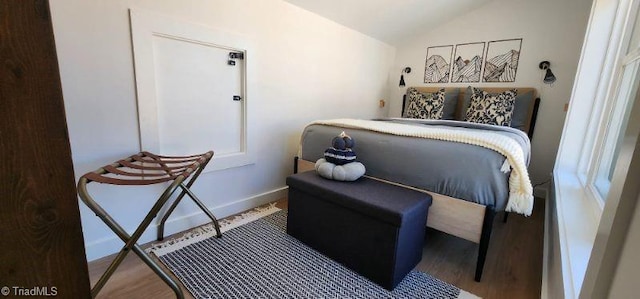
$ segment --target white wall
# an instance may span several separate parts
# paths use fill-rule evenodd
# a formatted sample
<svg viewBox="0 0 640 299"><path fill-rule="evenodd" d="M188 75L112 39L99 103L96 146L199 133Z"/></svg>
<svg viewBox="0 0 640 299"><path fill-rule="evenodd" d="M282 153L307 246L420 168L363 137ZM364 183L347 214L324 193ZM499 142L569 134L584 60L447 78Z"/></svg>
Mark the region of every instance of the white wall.
<svg viewBox="0 0 640 299"><path fill-rule="evenodd" d="M152 11L244 36L252 43L253 80L257 84L249 86L251 98L246 100L255 112L249 121L253 123L257 161L254 165L203 174L194 187L194 191L220 218L282 196L286 176L292 172L292 160L297 151L299 136L305 124L316 119L344 117L367 118L385 115L386 110L378 108L378 101L387 95L386 84L395 49L390 46L280 0L243 0L135 1L131 0L107 1L58 0L51 2L51 8L76 177L122 157L138 152L140 148L133 63L128 8L133 7ZM91 184L90 191L108 212L128 230L132 231L159 194L164 186L134 187L116 187ZM99 219L81 204L82 222L89 260L118 251L122 244ZM180 205L166 226L168 234L202 223L205 219L194 205L186 201ZM154 239L155 229L153 225L140 241L146 242Z"/></svg>
<svg viewBox="0 0 640 299"><path fill-rule="evenodd" d="M394 67L389 80L390 116L399 116L401 111L402 95L406 89L398 87L401 68L408 66L412 67L412 73L404 76L408 86L439 86L435 84L425 84L423 81L427 46L454 45L459 43L478 42L515 38L523 38L520 60L515 83L475 83L474 86L498 86L533 87L537 89L542 100L532 142L532 157L530 165L530 173L533 183L545 182L550 176L554 163L565 116L564 105L569 102L571 92L591 4L591 1L579 0L566 0L562 1L548 0L531 1L527 0L495 0L469 13L460 16L397 45ZM537 66L543 59L551 62L551 68L558 80L551 86L542 84L543 73ZM443 85L465 87L470 84L449 83Z"/></svg>

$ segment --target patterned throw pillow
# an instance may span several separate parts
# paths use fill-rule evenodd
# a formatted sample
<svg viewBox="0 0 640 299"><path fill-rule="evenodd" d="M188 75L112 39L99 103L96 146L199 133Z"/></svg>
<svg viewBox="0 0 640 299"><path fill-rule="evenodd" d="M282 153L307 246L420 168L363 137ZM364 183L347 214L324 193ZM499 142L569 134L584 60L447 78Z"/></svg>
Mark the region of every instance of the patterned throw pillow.
<svg viewBox="0 0 640 299"><path fill-rule="evenodd" d="M405 112L405 117L409 118L430 119L442 119L444 108L445 93L444 88L435 93L422 93L414 88L409 88L407 92L409 103Z"/></svg>
<svg viewBox="0 0 640 299"><path fill-rule="evenodd" d="M499 94L490 94L477 88L472 88L472 94L469 107L466 112L466 120L470 122L506 126L511 126L512 117L515 99L517 94L517 90L508 90Z"/></svg>

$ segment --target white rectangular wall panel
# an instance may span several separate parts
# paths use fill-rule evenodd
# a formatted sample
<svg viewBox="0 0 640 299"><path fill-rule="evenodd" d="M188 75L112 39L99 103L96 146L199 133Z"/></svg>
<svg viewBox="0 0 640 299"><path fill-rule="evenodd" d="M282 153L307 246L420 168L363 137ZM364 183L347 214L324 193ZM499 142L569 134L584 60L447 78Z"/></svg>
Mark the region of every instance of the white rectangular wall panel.
<svg viewBox="0 0 640 299"><path fill-rule="evenodd" d="M224 169L254 163L248 147L246 68L247 48L242 38L202 26L147 12L131 10L132 35L133 39L140 128L141 149L165 155L189 155L214 150L214 160L206 170ZM228 64L230 52L243 54L246 59L233 59L235 65ZM242 100L234 100L234 96L239 96Z"/></svg>

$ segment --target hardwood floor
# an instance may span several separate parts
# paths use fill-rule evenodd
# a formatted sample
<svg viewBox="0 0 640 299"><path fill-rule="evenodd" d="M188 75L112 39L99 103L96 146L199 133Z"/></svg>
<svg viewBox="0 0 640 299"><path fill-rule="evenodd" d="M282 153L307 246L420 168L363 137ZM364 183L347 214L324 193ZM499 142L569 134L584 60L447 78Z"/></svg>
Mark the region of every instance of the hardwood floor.
<svg viewBox="0 0 640 299"><path fill-rule="evenodd" d="M483 298L539 298L541 287L544 214L544 200L537 198L532 216L527 218L516 214L510 215L507 223L502 223L503 213L496 215L482 282L474 282L474 274L478 245L434 230L428 229L422 260L416 268ZM144 264L134 254L130 254L100 293L99 298L175 298L174 293ZM114 256L110 256L89 263L90 277L93 284L97 281ZM285 198L276 204L281 208L286 208L287 202ZM186 298L192 298L188 292L183 288Z"/></svg>
<svg viewBox="0 0 640 299"><path fill-rule="evenodd" d="M529 217L513 214L509 215L507 223L503 223L503 212L496 215L487 257L481 282L475 282L474 275L478 246L472 242L457 238L431 229L427 230L426 242L423 252L423 258L417 269L428 273L440 279L483 298L540 298L542 274L542 263L545 207L544 199L536 198L533 214Z"/></svg>

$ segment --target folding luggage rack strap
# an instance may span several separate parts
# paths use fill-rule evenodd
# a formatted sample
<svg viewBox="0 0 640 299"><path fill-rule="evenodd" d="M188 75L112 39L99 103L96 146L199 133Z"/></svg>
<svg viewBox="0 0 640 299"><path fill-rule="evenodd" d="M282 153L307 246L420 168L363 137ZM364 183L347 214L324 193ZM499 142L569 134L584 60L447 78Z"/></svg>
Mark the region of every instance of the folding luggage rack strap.
<svg viewBox="0 0 640 299"><path fill-rule="evenodd" d="M182 156L161 156L144 151L83 175L78 182L78 192L81 199L125 244L97 283L92 288L91 295L95 298L107 281L132 249L160 278L172 288L178 298L185 298L177 282L162 269L137 243L142 234L176 190L180 188L181 192L164 214L158 226L158 240L163 240L164 224L169 216L184 196L188 195L213 222L218 237L222 236L217 219L193 193L190 188L214 155L212 151L200 155ZM170 183L131 236L88 194L87 185L92 182L116 185L123 185L136 186L172 182Z"/></svg>

